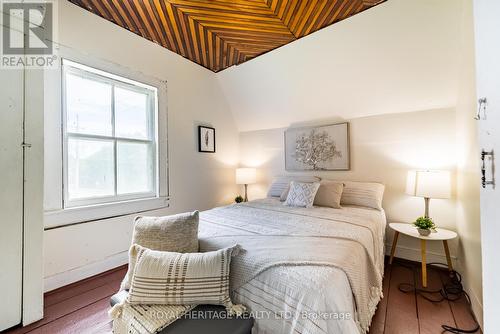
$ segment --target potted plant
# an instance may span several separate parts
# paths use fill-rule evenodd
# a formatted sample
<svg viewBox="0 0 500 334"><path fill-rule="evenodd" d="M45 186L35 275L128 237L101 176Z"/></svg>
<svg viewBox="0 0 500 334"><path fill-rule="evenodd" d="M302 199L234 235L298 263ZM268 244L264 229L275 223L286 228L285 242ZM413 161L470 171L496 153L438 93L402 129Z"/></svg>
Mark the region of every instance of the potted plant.
<svg viewBox="0 0 500 334"><path fill-rule="evenodd" d="M237 195L239 196L235 197L235 201L236 203L240 203L243 202L244 199L243 198L241 195Z"/></svg>
<svg viewBox="0 0 500 334"><path fill-rule="evenodd" d="M432 219L428 217L420 217L416 219L416 220L413 224L417 229L420 235L425 236L426 236L430 235L431 231L436 232L436 226Z"/></svg>

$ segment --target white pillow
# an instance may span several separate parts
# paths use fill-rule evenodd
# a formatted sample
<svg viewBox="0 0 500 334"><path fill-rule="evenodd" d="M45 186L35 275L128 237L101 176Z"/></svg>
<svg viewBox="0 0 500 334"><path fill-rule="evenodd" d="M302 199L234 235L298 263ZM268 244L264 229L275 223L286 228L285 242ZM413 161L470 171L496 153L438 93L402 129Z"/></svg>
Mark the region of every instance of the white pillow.
<svg viewBox="0 0 500 334"><path fill-rule="evenodd" d="M229 282L231 257L237 255L241 249L239 245L215 251L203 253L181 253L157 251L133 244L129 253L136 258L132 280L127 302L131 304L157 304L180 305L194 305L201 304L224 305L230 313L239 313L245 309L240 305L233 305L230 296L230 287Z"/></svg>
<svg viewBox="0 0 500 334"><path fill-rule="evenodd" d="M319 188L320 184L319 182L309 183L300 182L292 181L290 184L290 189L286 200L284 205L296 207L312 208L316 194Z"/></svg>
<svg viewBox="0 0 500 334"><path fill-rule="evenodd" d="M317 182L321 180L319 177L313 176L301 175L303 176L283 176L275 177L268 190L267 197L279 197L285 193L283 201L285 200L288 193L289 186L291 181L303 182L310 183Z"/></svg>
<svg viewBox="0 0 500 334"><path fill-rule="evenodd" d="M385 186L379 183L363 182L343 181L344 187L341 199L341 205L354 205L367 207L382 210L382 203Z"/></svg>

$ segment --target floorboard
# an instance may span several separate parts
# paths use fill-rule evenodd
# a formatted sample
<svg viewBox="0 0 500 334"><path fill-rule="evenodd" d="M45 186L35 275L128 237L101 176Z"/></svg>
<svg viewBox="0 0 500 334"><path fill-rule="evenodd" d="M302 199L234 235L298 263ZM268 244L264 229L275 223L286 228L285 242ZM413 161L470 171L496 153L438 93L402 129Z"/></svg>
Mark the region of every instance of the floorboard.
<svg viewBox="0 0 500 334"><path fill-rule="evenodd" d="M473 328L475 324L465 298L452 302L433 303L414 293L404 293L399 290L399 283L415 283L421 288L420 267L417 263L396 259L393 265L386 264L384 275L383 289L384 297L381 301L374 316L369 334L425 334L442 333L441 325L446 324L463 328ZM23 328L19 327L5 332L5 334L40 334L77 333L94 334L111 333L112 323L108 315L110 296L118 290L120 283L126 272L127 267L123 266L53 291L45 294L44 319L28 326ZM443 283L449 282L447 271L428 268L428 289L440 289Z"/></svg>
<svg viewBox="0 0 500 334"><path fill-rule="evenodd" d="M120 283L124 276L127 270L126 265L106 272L44 294L44 319L24 327L18 327L4 333L8 334L21 334L28 333L32 334L45 333L84 333L81 330L73 331L73 327L82 324L91 328L105 325L109 320L107 313L110 296L118 291ZM88 311L92 309L96 316L92 318Z"/></svg>
<svg viewBox="0 0 500 334"><path fill-rule="evenodd" d="M370 334L384 334L386 321L387 305L388 301L390 298L389 287L390 289L391 271L392 267L386 264L384 272L383 291L384 297L379 304L376 312L374 316L370 330Z"/></svg>
<svg viewBox="0 0 500 334"><path fill-rule="evenodd" d="M455 322L458 327L463 329L470 330L474 329L477 325L471 313L470 307L467 301L465 296L462 296L461 298L455 301L451 301L449 302L451 309ZM440 271L440 276L442 284L446 284L450 283L450 278L448 272L444 271Z"/></svg>
<svg viewBox="0 0 500 334"><path fill-rule="evenodd" d="M397 264L397 262L392 265L391 272L389 292L389 297L387 304L385 329L384 334L399 334L403 333L408 334L419 334L419 326L415 294L411 293L404 293L398 290L399 284L404 283L414 284L415 280L415 276L413 271Z"/></svg>
<svg viewBox="0 0 500 334"><path fill-rule="evenodd" d="M416 297L417 301L418 318L419 322L420 334L426 334L441 333L442 329L441 325L447 325L455 327L456 325L449 302L446 299L441 302L432 302L425 298L426 297L436 301L443 297L439 294L426 294L422 295L418 294ZM426 290L437 291L442 288L440 274L437 269L432 269L429 267L427 272L428 278L428 285ZM417 288L422 290L421 270L419 267L416 271Z"/></svg>

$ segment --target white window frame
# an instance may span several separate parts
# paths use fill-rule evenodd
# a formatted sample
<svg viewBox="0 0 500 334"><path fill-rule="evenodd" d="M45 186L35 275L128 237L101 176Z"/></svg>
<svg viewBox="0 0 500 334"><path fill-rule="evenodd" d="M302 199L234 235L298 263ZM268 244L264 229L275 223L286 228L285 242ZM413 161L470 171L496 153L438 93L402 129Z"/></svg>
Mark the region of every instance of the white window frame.
<svg viewBox="0 0 500 334"><path fill-rule="evenodd" d="M84 207L99 204L109 204L135 200L159 198L159 186L160 182L158 168L159 161L158 138L158 89L155 87L119 76L65 59L62 60L62 117L63 186L63 209ZM114 195L110 196L100 196L78 199L69 199L68 184L68 142L70 138L84 139L102 141L109 141L113 142L114 150ZM74 74L81 77L112 85L111 95L112 132L111 136L84 134L67 131L66 74ZM144 143L151 145L151 148L154 153L153 162L153 192L148 192L118 195L117 191L117 177L118 173L117 166L117 142ZM149 102L149 140L118 137L115 134L115 105L114 96L116 87L143 93L147 93Z"/></svg>
<svg viewBox="0 0 500 334"><path fill-rule="evenodd" d="M55 69L44 71L44 156L44 183L44 228L48 230L76 224L95 222L126 216L132 217L137 213L158 214L170 206L170 166L168 134L168 85L167 81L151 74L139 71L124 64L119 64L59 44L59 66ZM88 66L99 73L100 71L138 82L157 88L158 97L157 106L158 110L157 114L158 120L156 125L158 134L157 149L159 188L159 197L130 200L125 200L121 202L105 203L76 207L63 207L63 172L62 85L62 60L73 62L84 68Z"/></svg>

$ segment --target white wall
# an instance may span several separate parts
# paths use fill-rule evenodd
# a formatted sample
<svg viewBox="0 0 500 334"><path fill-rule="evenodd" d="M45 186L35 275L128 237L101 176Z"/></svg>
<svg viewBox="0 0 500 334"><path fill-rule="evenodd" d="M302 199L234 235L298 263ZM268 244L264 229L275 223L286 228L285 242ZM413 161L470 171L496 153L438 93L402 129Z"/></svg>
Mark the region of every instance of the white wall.
<svg viewBox="0 0 500 334"><path fill-rule="evenodd" d="M222 71L217 75L241 131L285 127L292 123L333 117L352 118L374 115L436 109L454 106L456 101L458 53L460 38L460 0L391 0L382 4L238 66Z"/></svg>
<svg viewBox="0 0 500 334"><path fill-rule="evenodd" d="M234 170L238 155L238 132L231 113L220 90L213 73L167 50L121 28L66 1L60 1L58 5L58 43L65 47L84 54L91 59L100 59L163 80L167 80L168 117L170 208L147 213L153 215L161 215L198 209L202 210L231 201L235 197ZM126 262L126 254L130 241L133 215L103 220L45 231L44 254L45 288L51 289L116 266ZM216 127L217 154L197 153L197 127L200 123ZM54 150L46 146L45 164L52 167L51 160ZM46 124L46 130L52 128L54 124ZM58 112L47 109L46 113Z"/></svg>
<svg viewBox="0 0 500 334"><path fill-rule="evenodd" d="M480 197L479 150L477 123L474 119L477 109L477 104L475 78L474 35L472 5L472 1L463 1L462 15L463 19L461 33L460 63L458 77L459 82L456 107L457 113L457 217L457 231L461 237L458 253L461 266L460 270L466 278L465 286L471 297L474 311L478 319L482 323L482 278L480 208L479 195Z"/></svg>
<svg viewBox="0 0 500 334"><path fill-rule="evenodd" d="M383 205L389 222L410 222L424 213L424 199L404 195L408 170L421 168L444 169L454 171L456 167L456 147L455 114L454 109L443 109L417 112L366 117L348 120L350 124L351 154L351 170L346 172L328 171L313 172L313 174L325 178L341 180L373 181L385 184L386 188ZM257 167L259 174L259 184L249 186L249 198L265 197L268 186L274 176L286 174L284 163L283 138L284 128L244 132L240 133L240 160L243 165ZM449 200L431 200L431 215L439 226L456 230L455 219L456 206L455 199ZM414 239L402 237L399 242L398 256L420 260L419 244ZM443 262L445 259L441 243L433 243L429 245L429 253L434 255L434 259ZM452 255L456 254L456 240L451 245ZM392 241L392 232L388 230L387 244ZM323 125L336 122L325 120Z"/></svg>

